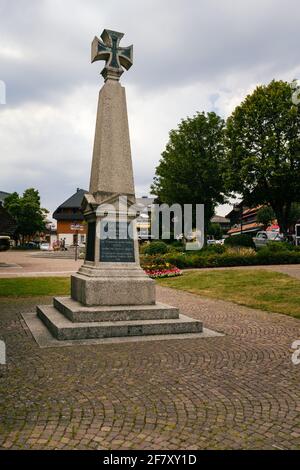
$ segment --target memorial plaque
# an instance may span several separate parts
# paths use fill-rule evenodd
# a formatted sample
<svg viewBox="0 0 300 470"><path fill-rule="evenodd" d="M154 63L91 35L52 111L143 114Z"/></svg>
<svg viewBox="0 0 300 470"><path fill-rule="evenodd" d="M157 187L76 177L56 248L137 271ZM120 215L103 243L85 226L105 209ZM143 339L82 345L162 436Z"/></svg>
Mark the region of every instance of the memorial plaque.
<svg viewBox="0 0 300 470"><path fill-rule="evenodd" d="M91 221L88 225L87 245L86 246L86 260L89 261L94 261L95 259L95 241L96 223Z"/></svg>
<svg viewBox="0 0 300 470"><path fill-rule="evenodd" d="M130 223L126 222L102 222L101 225L100 254L100 261L105 262L113 262L122 263L135 262L134 241L129 234Z"/></svg>

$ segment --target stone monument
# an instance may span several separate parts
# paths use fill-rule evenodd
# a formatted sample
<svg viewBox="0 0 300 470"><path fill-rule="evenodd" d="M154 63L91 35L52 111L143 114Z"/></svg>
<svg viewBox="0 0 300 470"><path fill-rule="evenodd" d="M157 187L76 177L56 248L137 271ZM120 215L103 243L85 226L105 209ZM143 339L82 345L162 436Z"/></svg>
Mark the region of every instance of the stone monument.
<svg viewBox="0 0 300 470"><path fill-rule="evenodd" d="M127 71L132 65L133 57L133 47L120 47L122 33L104 29L100 39L95 37L92 43L92 61L105 60L106 64L101 73L105 82L99 93L99 97L89 193L85 195L82 207L88 230L85 261L77 273L71 277L71 297L54 298L52 306L37 306L37 314L55 337L60 340L64 340L186 333L198 333L202 331L202 323L181 315L177 308L156 302L155 282L147 276L140 266L134 207L135 195L128 124L125 90L119 82L124 67Z"/></svg>

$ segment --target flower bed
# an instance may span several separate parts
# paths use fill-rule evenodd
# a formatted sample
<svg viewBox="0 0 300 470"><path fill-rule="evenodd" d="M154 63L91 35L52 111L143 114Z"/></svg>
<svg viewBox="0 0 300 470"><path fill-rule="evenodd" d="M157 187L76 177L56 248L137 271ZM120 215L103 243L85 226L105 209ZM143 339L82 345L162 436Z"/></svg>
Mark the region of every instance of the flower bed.
<svg viewBox="0 0 300 470"><path fill-rule="evenodd" d="M148 276L154 279L157 278L171 277L180 276L182 273L180 269L172 264L158 257L148 256L141 259L141 265L144 270Z"/></svg>
<svg viewBox="0 0 300 470"><path fill-rule="evenodd" d="M178 276L182 275L182 271L179 268L175 267L171 267L167 269L159 269L149 270L145 270L146 274L153 279L158 278L166 278Z"/></svg>

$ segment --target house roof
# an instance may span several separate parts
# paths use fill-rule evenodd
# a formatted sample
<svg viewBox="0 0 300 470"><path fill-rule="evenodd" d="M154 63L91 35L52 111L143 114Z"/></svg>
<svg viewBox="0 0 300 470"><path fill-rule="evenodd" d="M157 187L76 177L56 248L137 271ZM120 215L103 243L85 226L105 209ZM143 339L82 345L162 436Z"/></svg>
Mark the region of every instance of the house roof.
<svg viewBox="0 0 300 470"><path fill-rule="evenodd" d="M88 191L78 188L76 192L59 206L58 209L63 208L81 208L81 204L84 196Z"/></svg>
<svg viewBox="0 0 300 470"><path fill-rule="evenodd" d="M246 208L244 208L242 213L243 217L251 214L255 214L259 209L263 207L263 205L258 205L260 206L253 207L251 208L244 206ZM233 208L226 216L228 218L233 214L237 214L238 211L243 208L243 200L241 203L237 204L235 204Z"/></svg>
<svg viewBox="0 0 300 470"><path fill-rule="evenodd" d="M225 215L226 218L231 218L229 217L233 214L238 214L236 213L241 211L240 210L243 206L243 201L242 201L238 203L235 203L233 206L233 207L228 214Z"/></svg>
<svg viewBox="0 0 300 470"><path fill-rule="evenodd" d="M242 227L242 232L250 232L262 229L263 228L263 224L260 224L255 222L253 223L247 224L243 224ZM232 235L237 234L241 232L241 227L239 224L238 226L231 228L228 232L227 231L228 235Z"/></svg>
<svg viewBox="0 0 300 470"><path fill-rule="evenodd" d="M65 209L74 209L80 211L82 202L84 195L89 192L88 191L78 188L76 192L59 206L54 212L53 214L53 218L57 220L65 219L72 220L80 220L84 217L80 214L69 214L64 212Z"/></svg>
<svg viewBox="0 0 300 470"><path fill-rule="evenodd" d="M211 222L214 223L224 224L228 224L230 223L230 219L222 216L216 215L212 217Z"/></svg>
<svg viewBox="0 0 300 470"><path fill-rule="evenodd" d="M258 206L257 206L253 208L249 208L244 211L243 212L243 216L246 215L252 214L258 212L259 209L263 207L264 206L260 205Z"/></svg>

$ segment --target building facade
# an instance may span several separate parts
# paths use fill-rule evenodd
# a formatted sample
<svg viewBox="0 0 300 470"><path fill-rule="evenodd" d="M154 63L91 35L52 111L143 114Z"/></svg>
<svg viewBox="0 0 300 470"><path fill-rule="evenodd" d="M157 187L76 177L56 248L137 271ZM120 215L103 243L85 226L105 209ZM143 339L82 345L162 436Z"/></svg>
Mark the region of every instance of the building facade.
<svg viewBox="0 0 300 470"><path fill-rule="evenodd" d="M258 206L254 208L250 208L243 206L242 201L240 204L236 204L230 212L226 216L230 221L231 229L226 233L229 235L250 234L254 236L259 231L264 230L264 225L257 222L257 214L260 208L264 206Z"/></svg>
<svg viewBox="0 0 300 470"><path fill-rule="evenodd" d="M138 238L141 240L147 240L151 238L151 210L154 203L154 198L150 198L146 196L140 198L136 198L136 203L135 205L137 213L137 217L136 222Z"/></svg>
<svg viewBox="0 0 300 470"><path fill-rule="evenodd" d="M4 205L5 198L11 194L4 191L0 191L0 204Z"/></svg>
<svg viewBox="0 0 300 470"><path fill-rule="evenodd" d="M88 192L79 188L75 193L58 207L53 214L53 218L57 221L57 240L62 241L66 247L77 245L84 246L86 242L87 226L84 221L84 218L81 209L81 205L84 195Z"/></svg>
<svg viewBox="0 0 300 470"><path fill-rule="evenodd" d="M4 202L6 197L10 195L11 194L3 191L0 191L0 236L6 236L13 237L14 234L17 227L16 221L14 219L8 212L4 207Z"/></svg>
<svg viewBox="0 0 300 470"><path fill-rule="evenodd" d="M211 219L211 223L212 223L220 225L221 228L224 234L230 229L230 219L219 215L214 215Z"/></svg>

